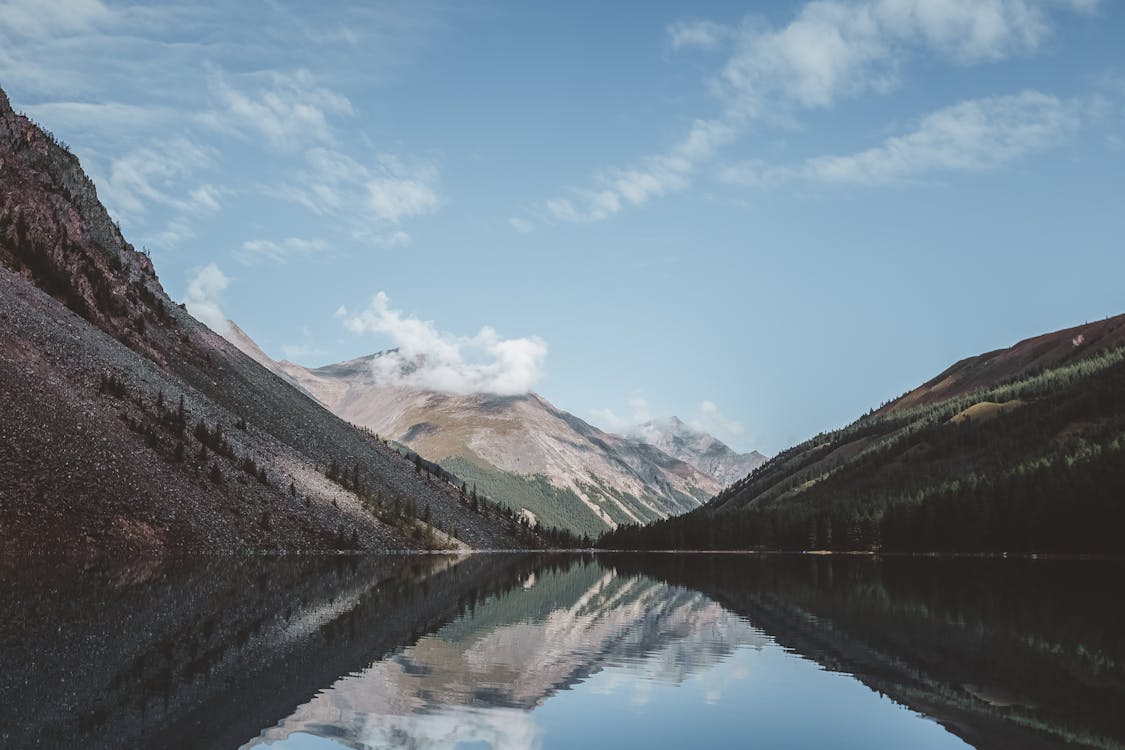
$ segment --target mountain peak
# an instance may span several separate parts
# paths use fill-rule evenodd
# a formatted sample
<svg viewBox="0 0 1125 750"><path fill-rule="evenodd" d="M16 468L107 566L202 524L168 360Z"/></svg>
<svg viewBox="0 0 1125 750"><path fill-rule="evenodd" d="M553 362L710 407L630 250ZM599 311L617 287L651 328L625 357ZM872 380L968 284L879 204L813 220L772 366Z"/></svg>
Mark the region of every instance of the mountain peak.
<svg viewBox="0 0 1125 750"><path fill-rule="evenodd" d="M649 420L635 427L628 433L631 438L653 445L669 455L687 463L726 486L742 478L766 461L766 457L757 451L740 454L712 435L697 429L675 416Z"/></svg>

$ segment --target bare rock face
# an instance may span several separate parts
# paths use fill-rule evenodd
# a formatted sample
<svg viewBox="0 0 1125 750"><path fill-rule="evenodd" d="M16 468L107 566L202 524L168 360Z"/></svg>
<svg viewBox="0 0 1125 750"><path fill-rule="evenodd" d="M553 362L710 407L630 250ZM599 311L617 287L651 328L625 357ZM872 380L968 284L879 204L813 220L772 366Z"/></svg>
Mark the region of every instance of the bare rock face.
<svg viewBox="0 0 1125 750"><path fill-rule="evenodd" d="M0 236L0 261L69 307L73 311L129 346L152 356L159 356L157 349L145 343L145 328L148 322L166 319L169 301L158 283L151 260L127 243L97 197L96 189L67 148L24 116L14 114L6 98L0 105Z"/></svg>
<svg viewBox="0 0 1125 750"><path fill-rule="evenodd" d="M84 557L110 553L264 550L399 549L422 547L513 547L539 544L539 536L492 507L469 508L451 483L421 471L393 448L345 422L190 316L164 292L149 258L128 244L98 199L96 190L66 146L13 110L0 91L0 437L0 554L59 553Z"/></svg>

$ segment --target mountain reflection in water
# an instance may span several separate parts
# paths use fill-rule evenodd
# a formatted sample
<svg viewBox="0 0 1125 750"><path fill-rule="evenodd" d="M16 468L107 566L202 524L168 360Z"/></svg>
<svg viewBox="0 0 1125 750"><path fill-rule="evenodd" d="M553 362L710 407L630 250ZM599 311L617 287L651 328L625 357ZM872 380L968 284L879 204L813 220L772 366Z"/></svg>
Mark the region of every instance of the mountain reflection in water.
<svg viewBox="0 0 1125 750"><path fill-rule="evenodd" d="M476 555L465 557L426 555L300 559L208 560L74 571L0 569L0 746L13 747L385 748L812 747L1006 748L1125 747L1125 652L1119 563L1088 561L930 560L723 555Z"/></svg>

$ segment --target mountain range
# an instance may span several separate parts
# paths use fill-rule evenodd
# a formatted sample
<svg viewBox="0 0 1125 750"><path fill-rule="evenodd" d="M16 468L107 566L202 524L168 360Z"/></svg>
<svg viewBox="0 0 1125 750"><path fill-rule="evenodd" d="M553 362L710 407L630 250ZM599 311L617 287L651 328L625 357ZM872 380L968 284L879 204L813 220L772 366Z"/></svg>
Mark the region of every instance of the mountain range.
<svg viewBox="0 0 1125 750"><path fill-rule="evenodd" d="M147 254L134 250L99 201L96 189L67 147L12 108L0 91L0 392L6 404L0 442L0 539L8 553L59 551L85 556L110 551L226 551L256 549L392 549L424 547L513 547L545 544L555 529L593 536L622 524L647 522L697 508L762 457L742 455L678 422L652 423L630 437L605 433L532 393L519 396L460 395L376 385L370 366L381 354L314 369L272 360L234 323L219 336L168 297Z"/></svg>
<svg viewBox="0 0 1125 750"><path fill-rule="evenodd" d="M378 377L376 365L383 352L315 369L269 358L241 328L231 322L225 335L251 357L307 393L343 419L366 428L436 462L535 524L541 523L593 536L622 524L643 523L692 510L766 460L760 453L738 454L712 436L693 430L677 418L648 422L625 436L604 432L533 393L514 396L482 394L453 394L383 383Z"/></svg>

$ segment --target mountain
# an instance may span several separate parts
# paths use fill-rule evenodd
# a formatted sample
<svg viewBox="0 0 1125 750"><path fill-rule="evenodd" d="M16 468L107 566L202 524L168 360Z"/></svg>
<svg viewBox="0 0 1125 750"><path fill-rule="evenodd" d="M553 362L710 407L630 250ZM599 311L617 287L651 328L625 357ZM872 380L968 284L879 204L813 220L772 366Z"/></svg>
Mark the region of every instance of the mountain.
<svg viewBox="0 0 1125 750"><path fill-rule="evenodd" d="M621 529L602 538L603 545L620 548L715 547L760 547L922 551L1072 552L1121 554L1119 531L1125 521L1125 314L1028 339L1013 346L961 360L936 377L839 430L821 434L774 457L695 512L645 527Z"/></svg>
<svg viewBox="0 0 1125 750"><path fill-rule="evenodd" d="M712 438L694 433L678 451L697 460L699 466L639 439L607 433L558 408L537 394L502 396L483 394L457 395L379 383L372 371L380 353L314 369L286 362L265 365L291 379L341 418L402 444L451 471L483 492L533 521L593 536L618 525L644 522L693 510L722 489L723 485L707 468L736 466L741 459Z"/></svg>
<svg viewBox="0 0 1125 750"><path fill-rule="evenodd" d="M737 453L713 436L690 427L677 417L672 417L648 421L632 429L629 434L636 439L654 446L671 456L685 462L714 479L725 487L744 477L766 461L767 457L757 451L744 454Z"/></svg>
<svg viewBox="0 0 1125 750"><path fill-rule="evenodd" d="M79 556L139 552L226 552L246 550L406 549L420 547L509 547L539 544L537 537L495 506L468 507L453 484L402 457L395 449L346 423L199 322L168 297L148 256L130 246L97 198L97 190L66 147L13 109L0 91L0 404L0 549L4 554L57 553Z"/></svg>

